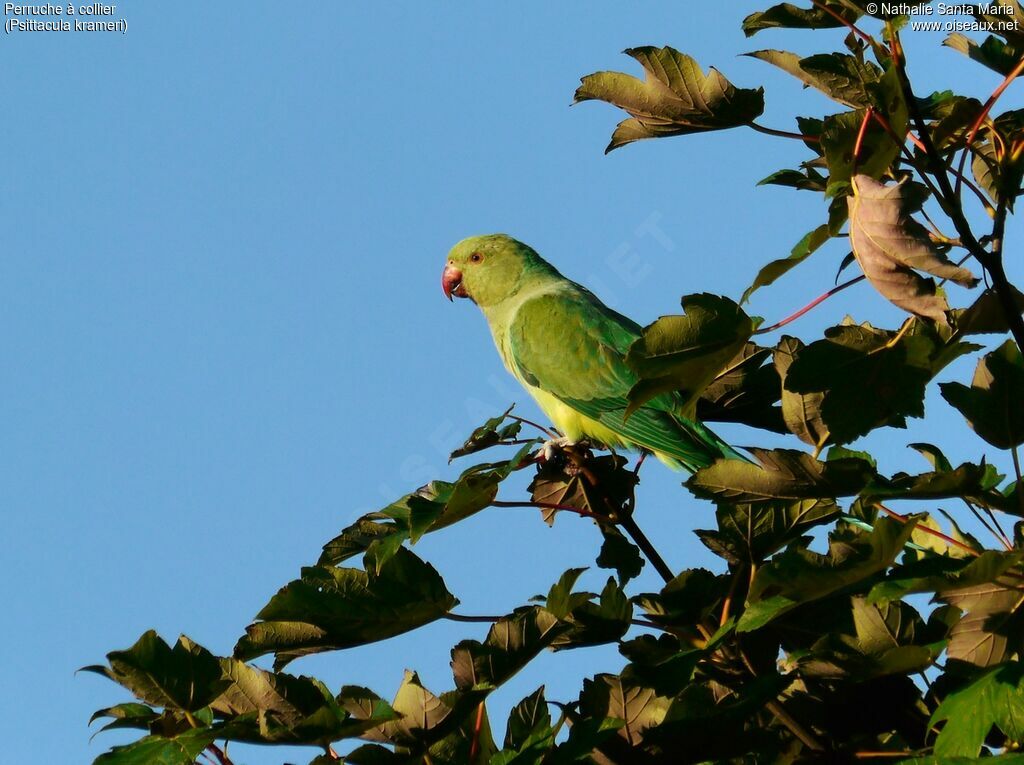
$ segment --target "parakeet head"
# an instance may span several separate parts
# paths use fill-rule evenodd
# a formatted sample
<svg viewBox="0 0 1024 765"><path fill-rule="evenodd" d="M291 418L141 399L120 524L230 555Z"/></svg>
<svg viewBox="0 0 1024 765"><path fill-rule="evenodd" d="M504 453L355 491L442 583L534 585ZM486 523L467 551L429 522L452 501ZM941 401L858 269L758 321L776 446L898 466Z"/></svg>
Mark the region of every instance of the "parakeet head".
<svg viewBox="0 0 1024 765"><path fill-rule="evenodd" d="M442 286L445 296L451 300L453 296L471 299L482 307L496 304L516 293L522 285L524 277L539 270L554 271L532 248L504 234L468 237L455 245L449 253L442 275Z"/></svg>

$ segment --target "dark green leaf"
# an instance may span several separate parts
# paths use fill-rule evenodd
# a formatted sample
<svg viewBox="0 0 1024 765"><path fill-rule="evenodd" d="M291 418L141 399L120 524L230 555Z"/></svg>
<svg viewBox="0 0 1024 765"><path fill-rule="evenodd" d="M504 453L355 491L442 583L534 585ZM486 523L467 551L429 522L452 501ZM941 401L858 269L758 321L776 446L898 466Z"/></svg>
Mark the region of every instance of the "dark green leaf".
<svg viewBox="0 0 1024 765"><path fill-rule="evenodd" d="M780 3L766 10L751 14L744 19L742 29L748 38L760 30L775 28L802 29L821 29L841 27L843 23L826 11L819 7L807 9L788 3ZM859 12L853 10L844 4L830 0L825 0L824 4L832 11L848 21L853 22L860 16Z"/></svg>
<svg viewBox="0 0 1024 765"><path fill-rule="evenodd" d="M763 502L774 500L830 499L856 494L866 485L874 473L870 465L861 460L849 459L822 462L803 452L784 449L769 450L750 449L760 464L747 463L737 460L718 460L712 466L698 471L685 483L696 496L712 499L721 499L733 502Z"/></svg>
<svg viewBox="0 0 1024 765"><path fill-rule="evenodd" d="M910 537L913 527L911 523L901 524L887 518L878 518L871 533L849 533L842 537L834 534L828 555L821 555L801 547L790 548L759 569L749 590L747 608L736 625L739 632L755 630L793 608L863 581L889 567Z"/></svg>
<svg viewBox="0 0 1024 765"><path fill-rule="evenodd" d="M713 67L706 76L694 59L672 48L641 47L628 49L624 52L639 62L645 70L645 80L616 72L600 72L583 77L575 95L575 101L602 100L620 107L632 116L616 128L606 152L636 140L723 129L746 124L762 113L764 106L762 90L737 89Z"/></svg>
<svg viewBox="0 0 1024 765"><path fill-rule="evenodd" d="M838 53L823 54L802 58L791 52L780 50L761 50L745 54L776 66L800 80L807 86L813 87L835 101L854 108L862 108L872 104L872 99L867 90L867 83L877 83L883 72L874 64L850 55Z"/></svg>
<svg viewBox="0 0 1024 765"><path fill-rule="evenodd" d="M802 441L816 448L823 446L828 441L829 431L822 418L821 407L825 397L824 392L797 393L786 388L785 382L790 367L805 346L801 341L793 337L783 336L776 347L774 355L774 364L782 383L782 412L787 428Z"/></svg>
<svg viewBox="0 0 1024 765"><path fill-rule="evenodd" d="M727 298L703 293L682 297L683 315L662 317L643 329L642 335L629 349L626 360L640 379L627 394L630 402L627 415L660 394L682 390L687 402L684 408L694 407L702 392L730 363L743 349L757 325L739 306Z"/></svg>
<svg viewBox="0 0 1024 765"><path fill-rule="evenodd" d="M451 664L457 688L462 691L473 690L488 691L502 684L529 662L540 652L568 630L568 626L563 624L551 612L536 606L520 609L493 624L485 641L465 640L453 647Z"/></svg>
<svg viewBox="0 0 1024 765"><path fill-rule="evenodd" d="M984 334L1004 334L1009 332L1009 325L1006 314L999 299L994 290L986 289L971 306L966 309L955 309L952 313L957 333L961 335ZM1011 285L1018 313L1024 313L1024 294Z"/></svg>
<svg viewBox="0 0 1024 765"><path fill-rule="evenodd" d="M205 649L182 635L172 648L152 630L143 634L130 649L112 652L107 655L109 667L87 667L83 669L103 674L128 689L137 697L148 704L193 712L206 707L227 686L221 675L221 667L218 659Z"/></svg>
<svg viewBox="0 0 1024 765"><path fill-rule="evenodd" d="M1008 449L1024 443L1024 406L1020 406L1024 398L1024 362L1013 340L1007 340L1000 348L984 356L978 363L970 388L959 383L940 383L941 395L963 414L971 426L980 437L997 448Z"/></svg>
<svg viewBox="0 0 1024 765"><path fill-rule="evenodd" d="M780 409L776 404L780 396L780 385L778 374L769 362L771 349L759 347L754 343L747 343L737 355L715 378L705 389L697 402L696 415L701 422L737 422L775 432L786 432Z"/></svg>
<svg viewBox="0 0 1024 765"><path fill-rule="evenodd" d="M716 512L719 527L717 531L697 530L697 535L706 546L732 563L759 563L767 557L815 526L828 522L838 515L839 510L834 501L827 499L806 499L793 502L775 502L755 504L718 504Z"/></svg>
<svg viewBox="0 0 1024 765"><path fill-rule="evenodd" d="M201 752L215 739L216 732L208 728L192 729L172 738L154 735L148 736L128 745L115 747L108 752L96 758L93 765L192 765Z"/></svg>
<svg viewBox="0 0 1024 765"><path fill-rule="evenodd" d="M596 563L601 568L612 569L616 571L620 584L624 585L627 581L638 576L644 565L644 560L638 548L623 535L615 526L601 525L600 529L604 539Z"/></svg>
<svg viewBox="0 0 1024 765"><path fill-rule="evenodd" d="M283 587L258 614L259 621L249 626L235 648L235 656L245 660L274 651L278 668L301 655L355 646L388 638L416 628L441 617L457 603L436 570L403 547L381 567L379 574L356 569L313 567L303 569L302 578Z"/></svg>

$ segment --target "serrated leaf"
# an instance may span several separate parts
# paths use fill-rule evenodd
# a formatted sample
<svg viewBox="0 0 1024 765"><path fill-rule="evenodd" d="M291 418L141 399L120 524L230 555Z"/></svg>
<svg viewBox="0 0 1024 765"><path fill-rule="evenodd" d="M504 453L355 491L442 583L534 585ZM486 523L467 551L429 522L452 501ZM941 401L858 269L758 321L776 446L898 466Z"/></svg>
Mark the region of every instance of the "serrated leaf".
<svg viewBox="0 0 1024 765"><path fill-rule="evenodd" d="M504 745L507 748L518 750L526 745L531 737L550 732L551 724L551 719L544 693L544 685L520 701L511 711L509 715Z"/></svg>
<svg viewBox="0 0 1024 765"><path fill-rule="evenodd" d="M818 172L813 166L805 165L802 170L786 169L777 171L759 181L756 185L777 185L802 190L807 190L824 193L827 183L827 177ZM745 302L745 297L741 302Z"/></svg>
<svg viewBox="0 0 1024 765"><path fill-rule="evenodd" d="M503 617L492 625L485 641L463 640L451 650L451 664L457 688L461 691L489 691L501 685L522 668L542 650L550 645L570 628L550 612L537 606L518 609L511 615Z"/></svg>
<svg viewBox="0 0 1024 765"><path fill-rule="evenodd" d="M970 425L980 437L997 448L1009 449L1024 443L1024 407L1020 406L1024 398L1024 361L1013 340L1007 340L1002 346L979 360L970 388L959 383L940 383L942 397L964 415Z"/></svg>
<svg viewBox="0 0 1024 765"><path fill-rule="evenodd" d="M855 162L855 149L864 119L865 110L861 109L826 117L820 140L829 171L829 186L827 192L828 196L841 196L847 190L855 169L861 174L874 178L881 176L890 170L900 153L900 147L874 120L870 121L862 136L860 151Z"/></svg>
<svg viewBox="0 0 1024 765"><path fill-rule="evenodd" d="M757 571L747 596L747 608L736 625L739 632L753 631L802 604L822 598L836 591L861 582L891 566L913 532L913 523L902 524L887 518L878 518L871 533L851 533L842 538L833 537L828 555L822 555L801 547L791 548L776 556Z"/></svg>
<svg viewBox="0 0 1024 765"><path fill-rule="evenodd" d="M749 15L743 20L742 29L747 37L766 29L776 28L797 29L824 29L842 26L842 22L820 7L805 9L789 3L780 3L769 8ZM823 4L842 18L853 23L861 14L842 3L827 1Z"/></svg>
<svg viewBox="0 0 1024 765"><path fill-rule="evenodd" d="M595 719L612 718L624 722L617 732L631 747L642 743L646 729L655 727L663 721L672 701L669 697L659 696L653 689L631 684L618 676L602 673L591 679L585 679L580 698L580 712L587 717Z"/></svg>
<svg viewBox="0 0 1024 765"><path fill-rule="evenodd" d="M815 526L828 522L838 515L839 509L833 500L806 499L794 502L774 502L755 504L719 504L716 509L718 530L699 530L695 532L704 544L715 553L724 557L731 563L759 563L767 557Z"/></svg>
<svg viewBox="0 0 1024 765"><path fill-rule="evenodd" d="M632 344L625 361L637 373L638 381L628 393L629 405L627 415L655 397L668 392L682 391L686 399L684 410L692 410L704 389L743 349L756 327L755 323L736 303L724 297L704 293L684 296L681 301L685 315L663 316L643 329L641 337Z"/></svg>
<svg viewBox="0 0 1024 765"><path fill-rule="evenodd" d="M936 709L929 721L929 727L944 721L944 725L934 745L934 753L940 757L958 756L977 757L986 738L993 726L997 727L1012 741L1024 740L1024 664L1014 662L989 671L965 687L949 694Z"/></svg>
<svg viewBox="0 0 1024 765"><path fill-rule="evenodd" d="M973 60L1004 76L1009 75L1019 60L1021 55L1015 47L991 35L987 36L981 43L960 33L952 33L943 41L943 45L959 52Z"/></svg>
<svg viewBox="0 0 1024 765"><path fill-rule="evenodd" d="M112 652L107 655L109 667L87 667L83 669L103 674L128 689L138 698L148 704L191 712L204 708L227 686L221 675L221 668L217 658L182 634L172 649L153 629L143 634L130 649Z"/></svg>
<svg viewBox="0 0 1024 765"><path fill-rule="evenodd" d="M579 445L564 450L565 460L545 460L538 468L537 472L528 489L534 502L542 503L542 516L546 522L553 523L557 505L603 516L615 516L631 503L637 477L630 471L625 469L626 458L616 455L603 455L595 457Z"/></svg>
<svg viewBox="0 0 1024 765"><path fill-rule="evenodd" d="M373 548L373 560L378 568L393 555L407 539L414 544L425 534L436 531L461 521L488 507L496 495L501 482L520 466L534 446L532 441L521 447L510 460L476 465L465 470L455 482L433 481L406 495L379 511L362 516L324 546L318 565L334 565Z"/></svg>
<svg viewBox="0 0 1024 765"><path fill-rule="evenodd" d="M384 639L413 629L440 618L457 603L434 568L403 547L382 566L378 575L359 569L314 567L304 568L301 577L282 588L258 614L259 621L249 626L235 648L236 658L249 659L271 652L276 654L275 666L279 668L301 655L355 646Z"/></svg>
<svg viewBox="0 0 1024 765"><path fill-rule="evenodd" d="M875 472L871 466L861 460L852 459L822 462L803 452L785 449L750 449L759 464L748 463L736 460L719 460L709 467L699 470L686 482L686 486L698 497L755 503L778 500L829 499L856 494L865 486Z"/></svg>
<svg viewBox="0 0 1024 765"><path fill-rule="evenodd" d="M784 421L788 429L802 441L819 449L827 442L829 431L822 418L821 409L825 396L824 392L799 393L787 388L785 382L790 367L804 347L802 341L789 336L783 336L775 348L773 359L782 384L782 412Z"/></svg>
<svg viewBox="0 0 1024 765"><path fill-rule="evenodd" d="M583 77L575 95L575 101L601 100L619 107L632 116L617 127L606 152L636 140L723 129L746 124L762 113L764 106L762 90L737 89L713 67L706 76L693 58L670 47L657 48L649 47L630 48L624 52L639 62L645 71L645 80L616 72L600 72Z"/></svg>
<svg viewBox="0 0 1024 765"><path fill-rule="evenodd" d="M800 80L807 86L813 87L835 101L854 108L861 108L873 104L866 87L867 83L877 83L883 72L873 63L845 54L838 53L820 54L802 58L788 51L768 49L751 52L747 55L772 64Z"/></svg>
<svg viewBox="0 0 1024 765"><path fill-rule="evenodd" d="M848 199L850 210L850 242L855 256L868 279L879 293L895 305L913 314L944 323L948 306L944 298L936 293L934 282L923 278L916 271L921 271L945 279L950 279L964 286L973 286L978 281L968 270L949 261L932 242L925 228L911 217L911 212L919 206L919 200L907 196L905 181L889 187L865 175L858 175L853 180L854 194Z"/></svg>
<svg viewBox="0 0 1024 765"><path fill-rule="evenodd" d="M1010 330L1009 323L1001 302L994 290L990 288L985 290L968 309L956 309L952 313L956 330L959 335L987 334L1007 334ZM1024 294L1011 285L1011 289L1018 313L1024 313Z"/></svg>
<svg viewBox="0 0 1024 765"><path fill-rule="evenodd" d="M206 727L187 731L171 738L155 735L148 736L129 745L113 747L110 751L94 759L94 765L192 765L200 753L216 738L216 732Z"/></svg>
<svg viewBox="0 0 1024 765"><path fill-rule="evenodd" d="M946 591L941 596L942 601L960 609L963 615L950 632L946 655L952 661L962 661L975 666L985 668L997 665L1019 653L1024 644L1024 588L1021 581L1003 580Z"/></svg>
<svg viewBox="0 0 1024 765"><path fill-rule="evenodd" d="M894 333L876 329L867 325L843 325L826 330L824 339L805 346L787 370L785 389L798 394L824 394L819 414L834 443L847 443L881 426L905 427L905 417L923 417L925 385L941 367L939 340L929 334L910 332L897 339Z"/></svg>
<svg viewBox="0 0 1024 765"><path fill-rule="evenodd" d="M771 350L748 342L703 391L696 407L697 419L702 422L736 422L775 432L785 432L786 428L782 420L780 408L776 405L780 397L780 382L774 367L769 363Z"/></svg>
<svg viewBox="0 0 1024 765"><path fill-rule="evenodd" d="M619 583L623 585L640 574L645 562L637 546L628 540L615 526L601 525L600 529L604 539L596 563L600 568L613 569L617 572Z"/></svg>

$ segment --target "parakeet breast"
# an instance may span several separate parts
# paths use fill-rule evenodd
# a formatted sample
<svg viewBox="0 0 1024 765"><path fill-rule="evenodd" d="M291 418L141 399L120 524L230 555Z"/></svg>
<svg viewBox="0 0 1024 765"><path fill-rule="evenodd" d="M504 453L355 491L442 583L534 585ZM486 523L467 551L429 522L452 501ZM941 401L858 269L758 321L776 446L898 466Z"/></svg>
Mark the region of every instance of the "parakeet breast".
<svg viewBox="0 0 1024 765"><path fill-rule="evenodd" d="M568 438L575 441L583 437L588 437L602 444L610 446L629 446L613 431L599 422L576 411L553 395L520 379L521 382L553 424Z"/></svg>

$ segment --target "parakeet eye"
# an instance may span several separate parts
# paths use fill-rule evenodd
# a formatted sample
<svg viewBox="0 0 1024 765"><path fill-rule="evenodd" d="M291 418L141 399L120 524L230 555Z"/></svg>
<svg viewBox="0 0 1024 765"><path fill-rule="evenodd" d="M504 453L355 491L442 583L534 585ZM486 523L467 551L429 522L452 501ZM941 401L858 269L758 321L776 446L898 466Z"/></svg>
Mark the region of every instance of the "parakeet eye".
<svg viewBox="0 0 1024 765"><path fill-rule="evenodd" d="M478 263L483 260L483 256L479 253L472 253L470 257L470 262L474 263Z"/></svg>

